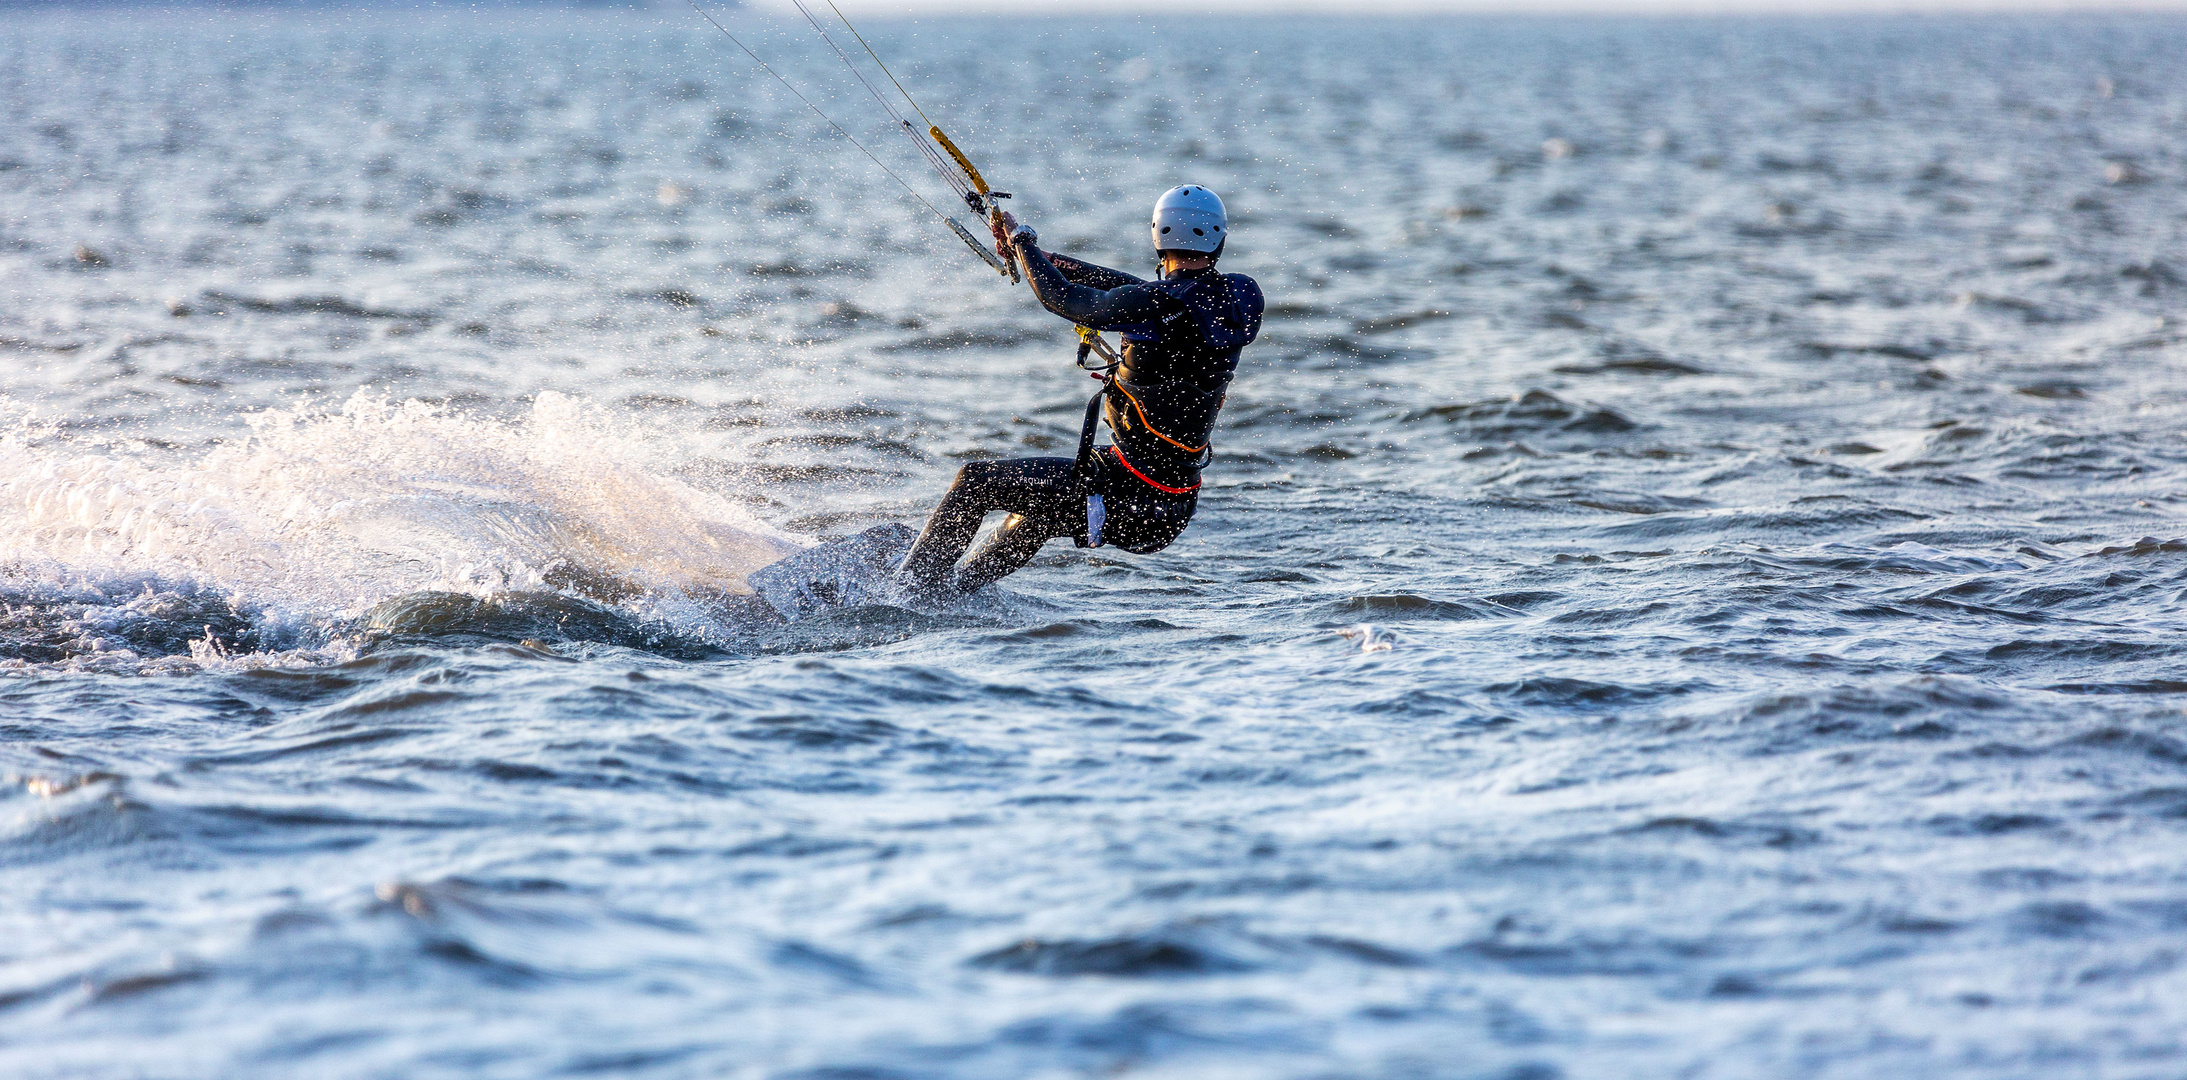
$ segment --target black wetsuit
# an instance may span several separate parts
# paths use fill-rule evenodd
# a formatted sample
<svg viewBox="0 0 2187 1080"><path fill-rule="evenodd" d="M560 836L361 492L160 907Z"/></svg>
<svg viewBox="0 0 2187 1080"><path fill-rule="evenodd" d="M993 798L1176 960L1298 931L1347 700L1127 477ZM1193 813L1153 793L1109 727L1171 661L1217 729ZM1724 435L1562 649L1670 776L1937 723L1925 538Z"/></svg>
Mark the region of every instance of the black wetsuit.
<svg viewBox="0 0 2187 1080"><path fill-rule="evenodd" d="M1018 245L1022 263L1040 301L1052 312L1092 329L1120 331L1125 340L1120 366L1103 387L1101 409L1117 441L1081 458L1030 458L975 462L963 467L904 562L902 573L916 586L931 591L949 583L962 592L974 591L1020 568L1051 538L1072 537L1079 546L1111 545L1140 555L1159 551L1181 535L1196 507L1201 471L1211 457L1209 437L1242 349L1258 333L1264 301L1253 279L1208 269L1185 271L1157 283L1063 256L1048 256L1029 243ZM1012 515L960 569L957 565L987 514L999 509ZM1097 527L1089 518L1089 497L1098 495L1101 519Z"/></svg>

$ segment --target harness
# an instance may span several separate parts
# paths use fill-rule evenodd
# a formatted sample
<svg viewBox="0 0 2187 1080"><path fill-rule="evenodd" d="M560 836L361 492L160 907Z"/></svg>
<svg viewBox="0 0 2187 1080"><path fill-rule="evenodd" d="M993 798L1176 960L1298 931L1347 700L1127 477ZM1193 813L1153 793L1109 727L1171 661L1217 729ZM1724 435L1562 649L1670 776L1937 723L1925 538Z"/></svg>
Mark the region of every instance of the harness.
<svg viewBox="0 0 2187 1080"><path fill-rule="evenodd" d="M1105 405L1113 394L1120 398L1145 432L1192 458L1189 466L1195 474L1212 461L1211 438L1196 445L1159 428L1133 385L1117 378L1123 359L1092 327L1077 326L1079 341L1077 364L1103 383L1086 405L1073 476L1087 499L1089 546L1100 547L1105 510L1101 493L1094 489L1104 463L1093 444ZM1258 335L1262 305L1259 290L1247 277L1228 275L1160 281L1152 284L1179 301L1183 309L1160 320L1117 328L1128 342L1151 343L1161 339L1177 319L1190 316L1206 346L1218 352L1242 348ZM1202 486L1196 475L1189 486L1170 486L1153 479L1128 459L1120 445L1108 447L1118 466L1155 491L1168 496L1189 496ZM1088 357L1098 357L1101 363L1090 365Z"/></svg>

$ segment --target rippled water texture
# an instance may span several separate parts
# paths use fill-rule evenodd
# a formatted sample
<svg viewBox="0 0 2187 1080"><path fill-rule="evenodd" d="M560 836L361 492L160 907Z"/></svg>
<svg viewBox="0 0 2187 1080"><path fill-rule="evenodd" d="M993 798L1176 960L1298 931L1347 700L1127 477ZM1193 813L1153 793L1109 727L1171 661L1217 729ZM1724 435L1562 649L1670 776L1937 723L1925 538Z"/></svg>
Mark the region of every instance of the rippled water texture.
<svg viewBox="0 0 2187 1080"><path fill-rule="evenodd" d="M0 864L0 1073L25 1077L1506 1077L2172 1077L2187 1069L2186 529L2187 20L879 22L863 29L1058 248L1138 269L1152 194L1189 179L1224 192L1238 221L1227 264L1264 282L1271 318L1232 391L1199 519L1176 547L1146 558L1052 546L1031 568L956 610L861 609L787 627L755 617L743 575L818 538L923 516L961 460L1065 449L1090 385L1069 366L1070 340L688 13L11 13L0 26ZM941 189L798 28L744 11L729 20L938 201Z"/></svg>

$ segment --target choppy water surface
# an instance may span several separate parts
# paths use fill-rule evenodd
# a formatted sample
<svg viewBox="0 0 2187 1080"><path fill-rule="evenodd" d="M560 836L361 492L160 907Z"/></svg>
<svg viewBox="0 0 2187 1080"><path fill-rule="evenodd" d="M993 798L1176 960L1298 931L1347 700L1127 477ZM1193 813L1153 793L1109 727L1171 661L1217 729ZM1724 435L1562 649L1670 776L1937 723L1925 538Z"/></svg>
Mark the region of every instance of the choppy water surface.
<svg viewBox="0 0 2187 1080"><path fill-rule="evenodd" d="M1240 223L1227 265L1260 278L1275 305L1232 393L1200 517L1177 547L1144 559L1054 546L1030 569L955 611L864 609L789 629L752 618L742 575L816 538L923 516L962 459L1065 450L1089 384L1069 367L1069 340L689 15L538 11L475 15L14 13L0 29L0 726L0 1071L14 1076L1307 1077L2177 1076L2187 1065L2187 926L2186 537L2187 21L878 21L867 31L1058 247L1138 268L1148 199L1184 180L1222 190ZM794 27L742 12L731 23L941 197Z"/></svg>

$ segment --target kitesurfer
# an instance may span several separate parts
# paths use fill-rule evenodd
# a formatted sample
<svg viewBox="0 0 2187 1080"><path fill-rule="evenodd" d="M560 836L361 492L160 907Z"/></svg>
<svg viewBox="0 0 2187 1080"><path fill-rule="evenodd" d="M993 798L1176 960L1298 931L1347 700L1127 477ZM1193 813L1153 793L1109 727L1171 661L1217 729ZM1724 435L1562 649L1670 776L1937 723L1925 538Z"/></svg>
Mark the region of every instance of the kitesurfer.
<svg viewBox="0 0 2187 1080"><path fill-rule="evenodd" d="M898 577L925 595L972 592L1022 567L1051 538L1070 537L1081 547L1113 546L1139 555L1160 551L1182 534L1196 507L1203 469L1211 459L1211 433L1243 347L1257 336L1263 311L1263 296L1252 278L1215 271L1229 232L1222 200L1204 187L1187 184L1162 193L1155 206L1150 234L1161 265L1155 282L1039 249L1037 233L1003 212L991 220L998 255L1017 261L1043 306L1085 328L1118 331L1125 341L1120 360L1105 375L1102 390L1089 405L1078 456L978 461L963 467L903 562ZM979 550L959 564L986 516L997 509L1010 515ZM1114 444L1093 447L1096 410L1114 435Z"/></svg>

